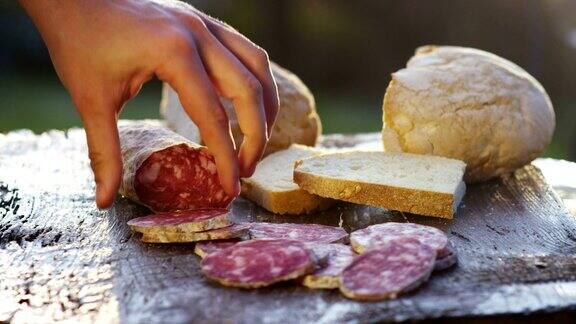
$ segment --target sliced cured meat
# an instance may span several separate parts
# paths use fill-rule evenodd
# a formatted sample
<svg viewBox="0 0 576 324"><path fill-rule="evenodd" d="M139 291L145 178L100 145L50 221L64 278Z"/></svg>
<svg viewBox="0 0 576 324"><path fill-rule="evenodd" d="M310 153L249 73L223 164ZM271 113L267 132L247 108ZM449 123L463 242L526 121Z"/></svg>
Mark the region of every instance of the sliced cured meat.
<svg viewBox="0 0 576 324"><path fill-rule="evenodd" d="M206 241L198 242L195 246L194 252L203 259L207 255L214 252L237 244L240 240L220 240L218 241Z"/></svg>
<svg viewBox="0 0 576 324"><path fill-rule="evenodd" d="M458 258L455 250L454 250L449 243L448 248L449 253L441 257L437 257L435 264L434 271L440 271L444 270L453 266L458 262Z"/></svg>
<svg viewBox="0 0 576 324"><path fill-rule="evenodd" d="M235 224L228 227L210 230L202 232L188 232L190 233L181 232L163 231L147 232L143 233L141 240L142 242L153 243L179 243L226 239L239 238L246 236L248 233L250 226L249 224Z"/></svg>
<svg viewBox="0 0 576 324"><path fill-rule="evenodd" d="M357 253L361 253L365 250L379 246L386 243L390 240L400 237L411 237L419 239L423 242L431 246L436 250L439 257L443 257L449 253L448 244L448 239L444 232L436 228L428 226L412 223L404 223L388 222L369 226L363 229L358 230L351 233L350 238L352 246Z"/></svg>
<svg viewBox="0 0 576 324"><path fill-rule="evenodd" d="M190 211L170 212L160 213L133 219L128 221L128 225L135 231L144 233L165 232L163 231L188 233L195 232L199 232L226 227L232 225L229 215L229 210L218 208L213 209L201 209Z"/></svg>
<svg viewBox="0 0 576 324"><path fill-rule="evenodd" d="M340 290L346 297L361 300L379 300L396 298L399 294L416 288L428 279L434 267L437 252L429 245L421 242L417 239L409 237L399 237L367 251L355 259L341 274Z"/></svg>
<svg viewBox="0 0 576 324"><path fill-rule="evenodd" d="M201 267L205 276L223 285L242 288L255 288L267 286L278 282L297 278L311 272L313 267L313 263L310 255L303 243L291 240L252 240L238 243L230 247L210 253L202 260Z"/></svg>
<svg viewBox="0 0 576 324"><path fill-rule="evenodd" d="M338 243L332 244L314 243L310 243L305 246L315 255L315 259L319 261L313 273L305 276L302 281L302 284L310 288L321 289L334 289L339 287L339 279L342 272L353 260L356 255L350 246Z"/></svg>
<svg viewBox="0 0 576 324"><path fill-rule="evenodd" d="M190 210L209 207L227 207L233 198L226 195L220 184L214 159L205 147L192 142L181 136L159 125L145 121L125 122L119 124L119 132L123 162L123 177L120 189L121 194L157 212L184 210Z"/></svg>
<svg viewBox="0 0 576 324"><path fill-rule="evenodd" d="M346 242L349 234L342 228L316 224L275 223L253 223L250 232L251 237L254 239L287 239L300 241L304 242L327 243Z"/></svg>

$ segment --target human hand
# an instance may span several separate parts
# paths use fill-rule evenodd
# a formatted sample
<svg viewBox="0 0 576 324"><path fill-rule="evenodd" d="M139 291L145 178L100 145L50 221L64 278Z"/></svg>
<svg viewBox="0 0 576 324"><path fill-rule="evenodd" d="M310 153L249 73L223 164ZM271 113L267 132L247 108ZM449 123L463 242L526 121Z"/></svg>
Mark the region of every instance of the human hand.
<svg viewBox="0 0 576 324"><path fill-rule="evenodd" d="M278 110L278 95L266 52L229 26L180 1L124 0L115 1L19 0L34 21L46 43L57 73L71 96L85 126L91 163L96 183L96 202L98 207L105 208L112 204L122 176L122 164L117 127L118 115L127 101L136 96L143 84L155 75L175 88L188 115L198 125L203 139L215 159L221 183L228 195L235 196L239 193L239 177L251 176L263 152ZM237 154L230 133L227 115L220 103L219 96L232 99L244 139Z"/></svg>

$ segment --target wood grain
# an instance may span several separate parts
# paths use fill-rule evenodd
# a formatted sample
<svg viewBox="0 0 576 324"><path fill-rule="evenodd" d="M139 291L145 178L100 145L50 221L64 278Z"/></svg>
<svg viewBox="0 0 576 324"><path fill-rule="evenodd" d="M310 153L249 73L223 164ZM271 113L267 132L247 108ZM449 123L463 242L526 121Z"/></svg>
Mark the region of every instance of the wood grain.
<svg viewBox="0 0 576 324"><path fill-rule="evenodd" d="M142 244L126 225L126 220L147 214L147 210L121 198L109 211L95 209L92 179L87 158L83 131L77 129L66 132L53 131L38 136L26 131L12 132L0 139L0 321L25 322L44 322L58 320L138 323L143 322L311 322L404 320L576 310L576 220L563 205L559 197L547 184L537 168L528 166L507 177L469 187L463 203L453 221L409 215L366 206L342 203L327 211L315 215L294 217L272 215L242 198L233 203L233 216L240 220L283 222L311 222L342 226L349 231L385 221L411 221L435 226L447 232L459 255L459 266L436 275L420 290L393 301L364 303L346 300L335 291L315 291L289 284L253 291L225 288L205 281L201 276L192 244L166 245ZM380 146L376 135L366 134L358 136L327 136L322 143L326 147L359 146L367 149Z"/></svg>

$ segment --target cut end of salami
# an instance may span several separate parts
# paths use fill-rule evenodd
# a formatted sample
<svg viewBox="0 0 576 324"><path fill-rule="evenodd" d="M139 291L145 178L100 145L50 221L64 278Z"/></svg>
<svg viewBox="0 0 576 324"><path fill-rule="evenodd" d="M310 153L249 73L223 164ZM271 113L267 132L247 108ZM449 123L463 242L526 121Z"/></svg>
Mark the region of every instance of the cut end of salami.
<svg viewBox="0 0 576 324"><path fill-rule="evenodd" d="M313 263L310 255L303 243L290 240L252 240L238 243L230 247L210 253L202 261L202 271L206 277L226 286L242 288L255 288L267 286L279 282L294 279L307 274L312 271Z"/></svg>
<svg viewBox="0 0 576 324"><path fill-rule="evenodd" d="M378 247L385 244L391 240L401 237L409 237L418 239L434 248L437 252L439 258L443 257L449 254L448 239L444 232L436 228L428 226L412 223L404 223L388 222L374 225L352 232L350 238L352 246L357 253L362 253L370 249Z"/></svg>
<svg viewBox="0 0 576 324"><path fill-rule="evenodd" d="M160 213L133 219L126 223L135 231L145 233L161 231L180 232L199 232L226 227L232 225L230 218L229 211L221 208L214 208L212 209L199 209L190 211L170 212Z"/></svg>
<svg viewBox="0 0 576 324"><path fill-rule="evenodd" d="M348 238L348 233L342 228L316 224L274 223L253 223L250 234L253 239L284 239L293 240L310 243L329 243L346 242Z"/></svg>
<svg viewBox="0 0 576 324"><path fill-rule="evenodd" d="M236 244L241 241L237 240L221 240L217 241L207 241L199 242L195 245L195 249L194 251L199 257L203 258L207 255L214 252L227 248Z"/></svg>
<svg viewBox="0 0 576 324"><path fill-rule="evenodd" d="M182 243L202 241L241 238L247 236L250 228L249 224L243 223L245 224L236 224L226 227L200 232L186 232L166 231L144 232L141 241L148 243Z"/></svg>
<svg viewBox="0 0 576 324"><path fill-rule="evenodd" d="M224 192L219 180L214 159L205 149L192 148L186 144L178 144L153 153L147 158L137 170L134 181L134 189L141 203L156 211L190 210L208 207L227 207L233 199Z"/></svg>
<svg viewBox="0 0 576 324"><path fill-rule="evenodd" d="M306 275L303 279L302 284L307 287L315 289L335 289L339 287L339 279L342 272L354 259L356 255L350 246L336 243L336 244L309 243L305 245L312 253L317 261L315 270L312 274Z"/></svg>
<svg viewBox="0 0 576 324"><path fill-rule="evenodd" d="M422 243L418 239L407 237L401 237L389 241L385 244L364 253L355 259L343 272L340 280L340 290L347 298L362 300L379 300L396 298L400 294L416 288L428 279L434 267L436 256L436 252L430 245Z"/></svg>

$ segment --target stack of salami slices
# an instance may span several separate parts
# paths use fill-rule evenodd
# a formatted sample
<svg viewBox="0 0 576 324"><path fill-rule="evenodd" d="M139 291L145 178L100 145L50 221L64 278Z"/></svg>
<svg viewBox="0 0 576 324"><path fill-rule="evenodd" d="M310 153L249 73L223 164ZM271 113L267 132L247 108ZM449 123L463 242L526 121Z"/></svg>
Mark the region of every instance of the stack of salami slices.
<svg viewBox="0 0 576 324"><path fill-rule="evenodd" d="M239 238L247 235L250 225L248 224L235 224L231 221L229 211L225 209L214 208L200 209L187 211L159 213L130 220L128 224L134 231L143 233L141 241L151 243L195 242L200 241Z"/></svg>
<svg viewBox="0 0 576 324"><path fill-rule="evenodd" d="M162 214L145 217L131 221L130 225L133 229L143 233L143 240L147 242L185 242L198 241L194 250L202 259L201 266L203 274L209 279L226 286L241 288L256 288L268 286L283 281L291 280L310 288L321 289L339 289L345 297L361 300L373 300L392 299L401 294L417 288L428 280L432 272L445 269L456 264L456 255L444 233L436 228L410 223L388 223L373 225L354 232L349 236L342 228L315 224L295 224L255 223L231 224L224 209L220 215L212 210L211 217L205 210L196 213L177 214L164 219Z"/></svg>

